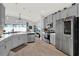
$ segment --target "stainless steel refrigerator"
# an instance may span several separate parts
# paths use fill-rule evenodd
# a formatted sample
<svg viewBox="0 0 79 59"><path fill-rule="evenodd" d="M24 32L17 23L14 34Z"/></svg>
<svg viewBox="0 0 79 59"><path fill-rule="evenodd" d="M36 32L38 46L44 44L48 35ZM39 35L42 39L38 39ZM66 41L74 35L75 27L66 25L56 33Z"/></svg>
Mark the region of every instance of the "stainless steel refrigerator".
<svg viewBox="0 0 79 59"><path fill-rule="evenodd" d="M66 54L69 55L74 56L78 56L79 54L79 17L69 16L71 17L62 18L64 19L57 20L56 25L56 48L60 50Z"/></svg>

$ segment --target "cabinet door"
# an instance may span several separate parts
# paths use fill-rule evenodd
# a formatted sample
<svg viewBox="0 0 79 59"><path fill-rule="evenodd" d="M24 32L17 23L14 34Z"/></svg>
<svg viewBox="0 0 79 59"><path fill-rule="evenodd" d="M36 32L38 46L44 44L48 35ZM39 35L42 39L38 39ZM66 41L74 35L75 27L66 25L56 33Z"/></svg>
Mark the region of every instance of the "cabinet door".
<svg viewBox="0 0 79 59"><path fill-rule="evenodd" d="M19 40L18 38L19 42L19 46L20 45L24 43L24 39L23 34L21 34L18 36Z"/></svg>
<svg viewBox="0 0 79 59"><path fill-rule="evenodd" d="M29 34L27 34L27 41L30 42L31 42L31 38Z"/></svg>
<svg viewBox="0 0 79 59"><path fill-rule="evenodd" d="M59 21L57 21L56 26L56 45L55 45L57 49L60 49L60 28Z"/></svg>
<svg viewBox="0 0 79 59"><path fill-rule="evenodd" d="M70 6L72 7L68 8L68 16L76 16L77 18L78 14L78 5L73 5L75 6Z"/></svg>
<svg viewBox="0 0 79 59"><path fill-rule="evenodd" d="M50 43L54 45L55 45L55 36L53 32L51 35L50 33Z"/></svg>
<svg viewBox="0 0 79 59"><path fill-rule="evenodd" d="M49 17L49 24L53 23L52 22L52 13Z"/></svg>
<svg viewBox="0 0 79 59"><path fill-rule="evenodd" d="M5 40L8 40L4 42L5 46L4 46L6 51L6 55L8 55L10 51L11 48L12 50L12 42L11 37L9 37Z"/></svg>
<svg viewBox="0 0 79 59"><path fill-rule="evenodd" d="M31 36L31 41L33 41L34 43L35 39L35 34L29 36Z"/></svg>
<svg viewBox="0 0 79 59"><path fill-rule="evenodd" d="M56 32L56 14L54 14L53 17L53 28Z"/></svg>
<svg viewBox="0 0 79 59"><path fill-rule="evenodd" d="M8 55L7 48L6 50L6 45L4 41L1 41L0 46L0 56L4 56Z"/></svg>
<svg viewBox="0 0 79 59"><path fill-rule="evenodd" d="M61 11L61 18L64 18L68 17L68 9Z"/></svg>
<svg viewBox="0 0 79 59"><path fill-rule="evenodd" d="M17 47L19 43L18 36L19 35L13 35L12 38L12 48L13 48Z"/></svg>
<svg viewBox="0 0 79 59"><path fill-rule="evenodd" d="M4 52L3 46L3 42L0 42L0 56L3 56Z"/></svg>
<svg viewBox="0 0 79 59"><path fill-rule="evenodd" d="M12 47L12 37L8 37L6 42L5 42L8 49L10 50Z"/></svg>
<svg viewBox="0 0 79 59"><path fill-rule="evenodd" d="M56 20L62 19L61 18L61 12L58 12L56 15Z"/></svg>
<svg viewBox="0 0 79 59"><path fill-rule="evenodd" d="M27 43L27 35L25 34L23 34L24 43Z"/></svg>

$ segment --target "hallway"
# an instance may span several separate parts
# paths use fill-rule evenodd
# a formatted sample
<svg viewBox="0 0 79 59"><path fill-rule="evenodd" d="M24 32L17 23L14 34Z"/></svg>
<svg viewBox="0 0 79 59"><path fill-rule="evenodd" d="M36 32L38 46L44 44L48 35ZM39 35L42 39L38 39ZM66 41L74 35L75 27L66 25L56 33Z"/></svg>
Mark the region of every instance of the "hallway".
<svg viewBox="0 0 79 59"><path fill-rule="evenodd" d="M10 52L9 56L10 55L21 56L66 56L66 55L58 50L53 46L49 44L48 44L45 42L41 40L38 39L40 38L36 38L35 42L33 43L29 43L28 45L21 49L16 52Z"/></svg>

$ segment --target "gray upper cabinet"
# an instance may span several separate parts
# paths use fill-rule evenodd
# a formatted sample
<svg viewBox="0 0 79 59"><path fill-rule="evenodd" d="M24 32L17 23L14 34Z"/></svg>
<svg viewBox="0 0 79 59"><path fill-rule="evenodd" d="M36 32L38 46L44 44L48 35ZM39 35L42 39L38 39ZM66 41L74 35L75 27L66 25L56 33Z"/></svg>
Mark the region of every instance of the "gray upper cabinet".
<svg viewBox="0 0 79 59"><path fill-rule="evenodd" d="M4 8L3 4L0 3L0 37L3 33L3 27L5 23L5 6Z"/></svg>
<svg viewBox="0 0 79 59"><path fill-rule="evenodd" d="M5 8L1 3L0 6L0 24L1 26L4 25L5 21Z"/></svg>
<svg viewBox="0 0 79 59"><path fill-rule="evenodd" d="M45 27L49 24L49 20L48 19L50 18L46 17L44 19L44 28L47 28Z"/></svg>
<svg viewBox="0 0 79 59"><path fill-rule="evenodd" d="M79 4L77 4L78 6L78 18L79 16Z"/></svg>
<svg viewBox="0 0 79 59"><path fill-rule="evenodd" d="M47 17L48 21L47 19L49 25L50 23L50 15Z"/></svg>
<svg viewBox="0 0 79 59"><path fill-rule="evenodd" d="M68 9L65 9L61 11L61 18L65 18L68 17Z"/></svg>
<svg viewBox="0 0 79 59"><path fill-rule="evenodd" d="M49 17L47 15L46 22L46 27L49 23Z"/></svg>
<svg viewBox="0 0 79 59"><path fill-rule="evenodd" d="M48 17L47 16L46 21L46 27L49 23Z"/></svg>
<svg viewBox="0 0 79 59"><path fill-rule="evenodd" d="M44 17L43 21L44 29L45 27L45 19Z"/></svg>
<svg viewBox="0 0 79 59"><path fill-rule="evenodd" d="M61 11L60 11L56 13L56 20L62 19L61 18Z"/></svg>
<svg viewBox="0 0 79 59"><path fill-rule="evenodd" d="M54 14L53 17L53 29L56 30L56 14Z"/></svg>
<svg viewBox="0 0 79 59"><path fill-rule="evenodd" d="M77 18L78 14L78 4L74 5L73 5L67 9L68 11L68 16L76 16Z"/></svg>
<svg viewBox="0 0 79 59"><path fill-rule="evenodd" d="M46 26L46 18L43 19L44 27L45 29Z"/></svg>
<svg viewBox="0 0 79 59"><path fill-rule="evenodd" d="M53 21L52 17L53 17L51 13L50 18L50 25Z"/></svg>

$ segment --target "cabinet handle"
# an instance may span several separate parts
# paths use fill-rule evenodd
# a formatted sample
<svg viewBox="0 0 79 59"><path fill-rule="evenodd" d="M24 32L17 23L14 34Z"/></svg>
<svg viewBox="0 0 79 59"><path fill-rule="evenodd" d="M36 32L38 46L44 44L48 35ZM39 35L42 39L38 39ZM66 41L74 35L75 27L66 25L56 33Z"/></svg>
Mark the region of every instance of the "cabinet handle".
<svg viewBox="0 0 79 59"><path fill-rule="evenodd" d="M4 47L6 50L6 45Z"/></svg>

